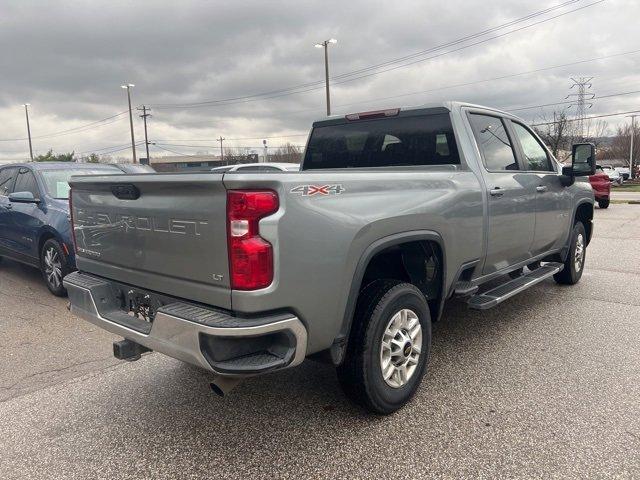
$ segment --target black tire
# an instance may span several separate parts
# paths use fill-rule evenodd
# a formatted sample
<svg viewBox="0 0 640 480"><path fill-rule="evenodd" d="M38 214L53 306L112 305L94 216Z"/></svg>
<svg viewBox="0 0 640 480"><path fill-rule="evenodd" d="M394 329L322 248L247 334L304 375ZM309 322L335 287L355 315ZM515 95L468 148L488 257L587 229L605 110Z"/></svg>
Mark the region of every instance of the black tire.
<svg viewBox="0 0 640 480"><path fill-rule="evenodd" d="M580 222L576 222L572 230L570 248L566 259L564 263L564 269L560 272L554 275L556 282L560 284L572 285L577 283L580 279L583 273L586 256L586 245L587 239L584 225ZM580 266L578 269L576 266L576 251L578 247L580 236L582 239L582 252Z"/></svg>
<svg viewBox="0 0 640 480"><path fill-rule="evenodd" d="M70 271L67 265L67 256L64 251L59 242L54 239L49 239L44 244L40 253L40 269L44 280L49 290L56 296L63 297L68 294L62 283L62 280ZM54 274L47 255L51 255L52 262L56 268Z"/></svg>
<svg viewBox="0 0 640 480"><path fill-rule="evenodd" d="M608 198L604 199L598 200L598 204L599 208L604 209L608 208L610 204L610 200L611 199Z"/></svg>
<svg viewBox="0 0 640 480"><path fill-rule="evenodd" d="M340 385L350 399L372 413L383 415L391 414L407 403L414 395L426 370L431 346L431 319L426 299L420 290L413 285L395 280L377 280L370 284L361 292L357 305L354 320L345 358L337 370ZM402 387L391 387L383 377L381 359L382 338L391 320L399 311L409 309L417 315L421 328L422 340L416 366Z"/></svg>

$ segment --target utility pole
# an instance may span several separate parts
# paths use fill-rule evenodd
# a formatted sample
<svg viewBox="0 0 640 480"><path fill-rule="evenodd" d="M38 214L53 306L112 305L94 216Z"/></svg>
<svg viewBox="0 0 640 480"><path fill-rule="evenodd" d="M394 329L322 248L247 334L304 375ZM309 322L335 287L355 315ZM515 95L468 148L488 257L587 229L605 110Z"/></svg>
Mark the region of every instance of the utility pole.
<svg viewBox="0 0 640 480"><path fill-rule="evenodd" d="M329 75L328 52L328 48L329 44L336 44L337 42L336 38L331 38L320 43L313 45L317 48L324 48L325 74L326 105L327 112L327 116L331 116L330 98Z"/></svg>
<svg viewBox="0 0 640 480"><path fill-rule="evenodd" d="M591 80L595 77L579 77L578 79L570 78L573 83L570 88L572 89L577 86L577 93L571 93L565 98L575 98L576 102L568 107L576 106L577 133L581 141L584 137L584 124L585 110L592 107L594 105L587 101L595 98L595 93L588 91L586 91L592 87Z"/></svg>
<svg viewBox="0 0 640 480"><path fill-rule="evenodd" d="M635 126L635 118L640 115L630 115L631 121L630 144L629 162L629 166L630 170L629 179L634 179L634 172L633 167L634 169L633 154L634 148Z"/></svg>
<svg viewBox="0 0 640 480"><path fill-rule="evenodd" d="M145 141L146 151L147 164L150 165L149 145L147 127L147 117L151 117L152 115L146 112L151 110L143 104L142 108L138 108L137 110L140 110L144 113L139 117L143 118L144 126Z"/></svg>
<svg viewBox="0 0 640 480"><path fill-rule="evenodd" d="M24 104L26 118L26 122L28 137L30 156L31 161L33 161L33 153L31 136L29 118L28 109L29 103Z"/></svg>
<svg viewBox="0 0 640 480"><path fill-rule="evenodd" d="M134 87L134 84L129 83L127 84L121 85L121 88L126 89L127 91L128 104L130 123L131 138L132 146L132 152L133 164L137 163L136 156L135 142L134 135L133 121L131 101L130 89Z"/></svg>
<svg viewBox="0 0 640 480"><path fill-rule="evenodd" d="M225 139L225 138L221 136L215 141L219 141L220 143L221 162L221 163L224 162L223 144L223 142Z"/></svg>

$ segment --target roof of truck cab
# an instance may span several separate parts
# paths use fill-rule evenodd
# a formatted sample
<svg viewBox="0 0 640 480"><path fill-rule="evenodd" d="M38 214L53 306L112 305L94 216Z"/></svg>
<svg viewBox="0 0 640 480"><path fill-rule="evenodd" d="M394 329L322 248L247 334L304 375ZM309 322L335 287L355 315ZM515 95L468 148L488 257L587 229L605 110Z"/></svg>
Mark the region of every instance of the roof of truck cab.
<svg viewBox="0 0 640 480"><path fill-rule="evenodd" d="M400 117L408 112L415 114L418 113L448 113L459 108L465 107L477 109L488 110L512 118L519 118L509 113L492 107L459 101L442 101L418 105L382 108L378 109L370 109L362 111L356 111L341 115L332 115L326 118L315 121L312 126L336 124L344 122L347 115L359 113L380 112L398 109Z"/></svg>

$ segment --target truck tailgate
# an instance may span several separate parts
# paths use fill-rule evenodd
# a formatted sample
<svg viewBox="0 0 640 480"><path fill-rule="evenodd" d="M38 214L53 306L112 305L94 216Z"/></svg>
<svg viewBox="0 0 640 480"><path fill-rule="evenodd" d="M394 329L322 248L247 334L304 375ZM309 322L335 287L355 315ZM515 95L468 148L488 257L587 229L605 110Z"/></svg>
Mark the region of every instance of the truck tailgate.
<svg viewBox="0 0 640 480"><path fill-rule="evenodd" d="M77 265L79 270L140 287L225 308L230 308L231 297L228 266L226 220L226 193L221 174L198 174L111 175L84 177L73 177L71 182L74 229L77 247Z"/></svg>

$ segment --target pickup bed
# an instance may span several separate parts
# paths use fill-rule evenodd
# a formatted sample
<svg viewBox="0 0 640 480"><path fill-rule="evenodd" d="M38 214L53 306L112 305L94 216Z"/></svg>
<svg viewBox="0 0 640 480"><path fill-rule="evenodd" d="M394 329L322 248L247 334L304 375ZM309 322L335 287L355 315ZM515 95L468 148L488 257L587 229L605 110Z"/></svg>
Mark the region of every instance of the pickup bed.
<svg viewBox="0 0 640 480"><path fill-rule="evenodd" d="M117 357L132 360L151 349L213 371L212 389L223 395L244 378L294 366L310 356L334 363L346 395L370 411L385 415L403 406L416 391L427 367L431 340L431 324L439 319L445 301L453 296L464 297L472 309L488 309L552 275L559 283L574 284L580 279L592 230L594 196L586 177L595 171L595 151L591 144L574 145L572 166L562 168L537 136L523 121L505 112L469 104L450 102L421 108L387 110L333 117L314 123L299 172L268 173L198 173L73 177L70 199L78 270L64 278L73 313L125 338L113 346Z"/></svg>

